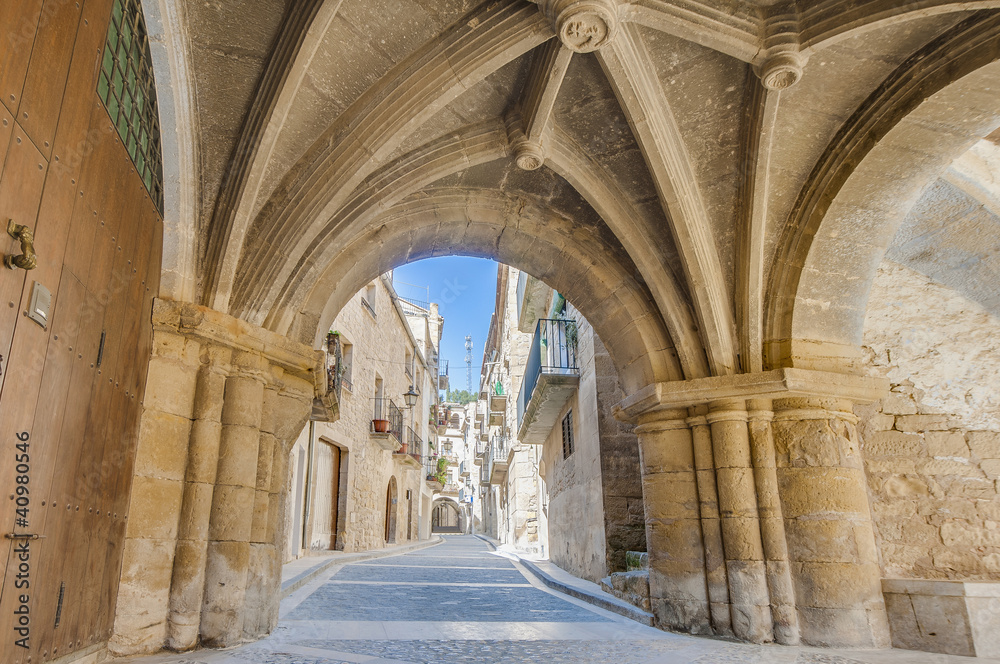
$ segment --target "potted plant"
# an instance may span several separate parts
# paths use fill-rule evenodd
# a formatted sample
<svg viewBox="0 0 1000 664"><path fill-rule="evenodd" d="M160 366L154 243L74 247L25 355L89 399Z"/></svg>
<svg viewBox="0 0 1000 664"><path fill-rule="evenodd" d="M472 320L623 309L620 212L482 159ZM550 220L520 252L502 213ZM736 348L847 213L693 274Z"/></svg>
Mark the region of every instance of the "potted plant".
<svg viewBox="0 0 1000 664"><path fill-rule="evenodd" d="M373 430L378 433L387 433L389 429L389 419L373 419L372 422Z"/></svg>
<svg viewBox="0 0 1000 664"><path fill-rule="evenodd" d="M399 453L403 454L407 454L408 452L408 444L407 442L403 442L399 451Z"/></svg>

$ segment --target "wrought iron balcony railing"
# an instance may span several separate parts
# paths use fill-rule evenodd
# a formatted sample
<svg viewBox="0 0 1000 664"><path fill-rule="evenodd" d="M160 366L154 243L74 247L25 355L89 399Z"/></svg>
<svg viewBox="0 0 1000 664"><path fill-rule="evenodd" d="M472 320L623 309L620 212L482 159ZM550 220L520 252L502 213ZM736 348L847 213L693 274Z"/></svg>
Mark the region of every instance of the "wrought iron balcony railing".
<svg viewBox="0 0 1000 664"><path fill-rule="evenodd" d="M574 320L552 319L540 319L537 323L518 398L517 409L518 424L519 428L540 376L545 375L559 375L566 376L579 374L577 355L577 324Z"/></svg>
<svg viewBox="0 0 1000 664"><path fill-rule="evenodd" d="M371 424L371 432L381 434L386 433L392 436L400 443L404 442L403 433L403 421L402 412L391 399L385 398L375 398L373 401L373 416Z"/></svg>

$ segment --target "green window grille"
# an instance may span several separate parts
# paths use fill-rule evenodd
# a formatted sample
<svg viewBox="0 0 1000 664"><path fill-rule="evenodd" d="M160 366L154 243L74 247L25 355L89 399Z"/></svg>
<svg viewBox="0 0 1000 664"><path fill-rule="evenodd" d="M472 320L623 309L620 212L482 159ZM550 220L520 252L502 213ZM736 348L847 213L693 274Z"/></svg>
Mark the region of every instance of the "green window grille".
<svg viewBox="0 0 1000 664"><path fill-rule="evenodd" d="M163 214L163 197L161 147L158 110L149 42L140 0L114 0L98 84L98 91L138 173L158 210Z"/></svg>

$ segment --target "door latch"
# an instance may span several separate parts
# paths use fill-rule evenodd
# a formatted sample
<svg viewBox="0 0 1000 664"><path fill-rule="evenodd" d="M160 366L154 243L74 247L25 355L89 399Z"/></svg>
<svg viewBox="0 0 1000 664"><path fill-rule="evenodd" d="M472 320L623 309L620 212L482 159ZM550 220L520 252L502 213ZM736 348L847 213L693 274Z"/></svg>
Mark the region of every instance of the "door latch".
<svg viewBox="0 0 1000 664"><path fill-rule="evenodd" d="M33 232L29 227L17 224L11 219L8 219L7 233L20 243L21 255L12 255L4 256L3 261L5 266L11 269L20 268L26 270L31 270L37 268L37 260L33 244Z"/></svg>
<svg viewBox="0 0 1000 664"><path fill-rule="evenodd" d="M46 536L38 534L22 533L5 533L4 536L5 539L16 540L36 540L41 539Z"/></svg>

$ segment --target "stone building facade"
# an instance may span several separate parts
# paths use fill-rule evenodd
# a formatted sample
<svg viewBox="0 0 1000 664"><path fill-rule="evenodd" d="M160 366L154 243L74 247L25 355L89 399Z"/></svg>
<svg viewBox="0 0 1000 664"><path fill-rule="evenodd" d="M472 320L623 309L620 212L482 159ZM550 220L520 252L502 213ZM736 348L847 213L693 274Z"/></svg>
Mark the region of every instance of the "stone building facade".
<svg viewBox="0 0 1000 664"><path fill-rule="evenodd" d="M427 415L438 407L438 351L443 322L434 304L426 309L399 299L387 274L365 287L341 311L330 330L339 345L339 364L331 360L332 373L339 383L339 418L332 422L313 421L301 432L291 450L289 515L286 521L285 560L324 550L362 551L429 537L433 491L425 480L425 463L438 444L437 427ZM383 417L391 402L400 411L400 432L375 433L373 419ZM403 395L412 385L418 394L415 406L407 410Z"/></svg>
<svg viewBox="0 0 1000 664"><path fill-rule="evenodd" d="M615 421L611 407L621 399L617 373L589 322L556 292L533 277L501 265L494 322L485 351L482 390L487 395L476 405L485 415L488 443L482 454L485 473L484 511L493 536L522 550L542 554L571 573L596 582L612 572L624 571L626 551L645 551L645 530L637 441L630 425ZM531 395L521 386L533 363L567 366L544 367ZM549 386L547 372L562 373L566 369L568 386ZM561 359L543 346L566 343ZM567 332L539 332L546 324L559 326ZM543 357L533 359L532 347L537 340ZM502 444L506 436L507 446L497 457L493 446ZM506 476L496 469L506 463ZM498 391L510 397L498 400Z"/></svg>

